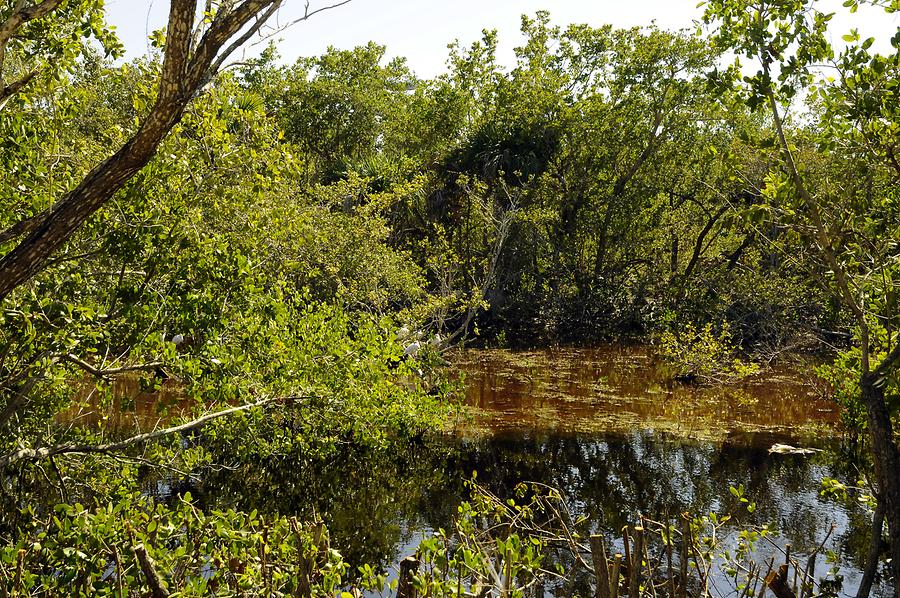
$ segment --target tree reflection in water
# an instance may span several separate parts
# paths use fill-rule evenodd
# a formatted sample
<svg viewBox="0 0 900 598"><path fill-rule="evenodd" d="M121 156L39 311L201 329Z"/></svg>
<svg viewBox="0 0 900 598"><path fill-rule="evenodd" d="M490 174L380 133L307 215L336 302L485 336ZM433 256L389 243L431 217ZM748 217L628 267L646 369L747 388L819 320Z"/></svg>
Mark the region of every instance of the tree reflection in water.
<svg viewBox="0 0 900 598"><path fill-rule="evenodd" d="M318 513L327 521L336 545L353 565L365 563L386 568L413 552L422 534L451 524L460 502L468 497L464 482L477 472L478 482L500 497L509 497L520 481L538 481L563 491L575 515L586 515L591 530L602 530L617 550L622 542L612 532L637 521L639 513L657 519L682 513L742 512L729 487L744 484L747 497L759 506L755 513L736 517L736 524L773 523L782 535L776 542L791 543L796 554L813 549L835 523L830 547L840 554L845 591L854 591L867 547L869 518L860 506L848 507L819 496L821 478L830 477L854 483L858 477L835 436L836 408L804 373L783 368L730 388L699 388L675 384L648 347L614 345L595 349L562 349L522 352L480 350L463 352L453 358L466 376L466 399L477 415L463 426L457 439L412 442L385 452L345 445L327 462L298 459L280 459L242 464L238 470L213 471L191 492L211 505L237 507L308 518ZM775 442L814 443L827 451L811 456L769 454L767 449ZM816 574L824 575L829 566L820 558ZM890 593L882 586L874 592Z"/></svg>
<svg viewBox="0 0 900 598"><path fill-rule="evenodd" d="M464 482L476 471L478 482L499 496L512 496L514 487L523 480L540 482L561 489L575 514L585 514L592 529L604 531L619 550L621 546L611 534L626 524L635 524L639 513L656 519L684 512L741 512L740 504L728 489L743 483L747 496L758 504L757 512L736 517L738 524L775 523L781 535L776 542L791 544L797 553L813 549L835 523L833 549L840 553L846 591L854 590L867 544L866 516L861 509L850 509L818 495L822 477L853 478L836 443L815 456L771 455L766 450L774 437L764 434L743 435L728 443L681 441L645 430L628 434L585 435L539 434L507 434L473 440L461 439L437 443L414 442L389 453L347 448L328 463L280 462L245 464L240 470L212 473L192 492L211 505L230 506L309 517L319 513L328 524L335 544L353 565L368 563L386 568L413 551L419 537L431 530L450 526L458 504L467 497ZM821 561L816 574L825 575L828 565Z"/></svg>

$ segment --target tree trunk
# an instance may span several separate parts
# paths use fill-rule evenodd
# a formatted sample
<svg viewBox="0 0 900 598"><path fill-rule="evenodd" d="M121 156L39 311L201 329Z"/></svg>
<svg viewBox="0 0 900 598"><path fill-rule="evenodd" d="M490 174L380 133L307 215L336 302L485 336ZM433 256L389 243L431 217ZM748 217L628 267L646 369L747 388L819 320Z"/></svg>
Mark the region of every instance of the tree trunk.
<svg viewBox="0 0 900 598"><path fill-rule="evenodd" d="M149 162L163 138L181 118L190 99L220 68L229 55L258 31L280 6L283 0L246 0L218 14L206 28L193 29L197 8L197 0L171 0L166 36L166 48L162 66L156 103L134 137L112 156L94 168L75 189L63 196L35 227L33 222L13 227L1 234L16 236L28 232L28 236L0 260L0 302L13 290L42 270L50 256L64 244L79 227ZM46 0L32 9L20 10L0 26L0 44L22 23L41 16L40 10L50 10L59 4L59 0ZM316 13L344 4L350 0L345 0L312 11L306 10L300 20L305 20ZM239 36L222 52L222 46L243 29L244 33ZM192 53L192 31L199 38L194 40Z"/></svg>
<svg viewBox="0 0 900 598"><path fill-rule="evenodd" d="M885 504L884 500L878 500L873 518L871 542L862 580L858 589L856 598L868 598L872 587L877 569L882 548L883 538L882 540L885 509Z"/></svg>
<svg viewBox="0 0 900 598"><path fill-rule="evenodd" d="M167 106L159 106L158 111L151 114L135 137L111 157L94 168L77 187L61 199L52 209L47 217L17 246L0 261L0 302L19 285L28 280L41 270L48 258L70 238L72 234L135 174L148 163L162 139L181 117L187 102L182 96Z"/></svg>
<svg viewBox="0 0 900 598"><path fill-rule="evenodd" d="M10 292L42 270L50 256L62 246L86 220L123 187L126 182L148 163L165 135L182 117L184 110L220 46L241 24L233 21L238 16L236 11L214 21L196 52L204 55L202 60L189 61L191 34L197 8L196 0L172 0L168 19L166 48L155 105L135 135L113 155L92 169L75 188L60 199L18 245L0 260L0 301L4 300ZM244 3L241 8L254 8L259 1ZM188 65L194 72L188 73ZM220 35L212 36L214 30Z"/></svg>
<svg viewBox="0 0 900 598"><path fill-rule="evenodd" d="M879 502L883 501L885 517L888 524L891 561L891 575L894 587L894 595L900 598L900 452L894 442L891 421L885 402L883 381L873 374L866 374L861 377L860 383L862 399L867 411L868 425L873 457L875 473L879 492Z"/></svg>

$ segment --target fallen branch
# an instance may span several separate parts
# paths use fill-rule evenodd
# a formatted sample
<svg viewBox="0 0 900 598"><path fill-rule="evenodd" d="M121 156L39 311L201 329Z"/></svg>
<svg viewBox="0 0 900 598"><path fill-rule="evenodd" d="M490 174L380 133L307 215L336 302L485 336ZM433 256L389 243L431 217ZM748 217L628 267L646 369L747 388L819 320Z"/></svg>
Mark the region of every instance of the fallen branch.
<svg viewBox="0 0 900 598"><path fill-rule="evenodd" d="M182 432L194 429L216 419L272 403L281 400L308 398L295 396L291 397L270 398L247 404L207 414L196 419L179 425L133 436L117 442L100 445L90 445L64 444L38 448L25 448L14 451L0 457L0 470L22 460L38 460L62 454L99 454L119 452L130 447Z"/></svg>

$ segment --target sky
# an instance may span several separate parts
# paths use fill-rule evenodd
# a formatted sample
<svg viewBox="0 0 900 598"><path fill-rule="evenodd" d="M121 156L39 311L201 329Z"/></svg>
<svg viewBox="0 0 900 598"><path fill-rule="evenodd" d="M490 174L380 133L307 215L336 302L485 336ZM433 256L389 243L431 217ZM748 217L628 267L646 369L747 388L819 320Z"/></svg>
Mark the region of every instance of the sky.
<svg viewBox="0 0 900 598"><path fill-rule="evenodd" d="M444 71L448 44L457 39L466 45L480 38L482 29L497 29L499 33L498 61L509 67L514 63L513 49L521 40L519 32L520 16L546 8L555 24L585 23L595 26L610 23L618 27L645 25L653 21L660 27L672 29L694 26L694 20L700 17L702 9L697 7L697 0L353 0L348 4L313 16L310 20L296 24L274 38L284 62L293 62L297 57L320 55L330 46L347 49L373 40L387 47L388 56L405 56L413 71L420 77L432 77ZM108 20L114 25L127 50L126 58L133 58L148 52L148 33L165 26L169 5L168 0L107 0ZM888 40L900 27L900 14L888 15L879 10L861 10L857 15L847 15L839 0L822 0L820 9L838 12L831 28L834 43L840 45L840 37L854 27L859 29L862 35L876 37L886 49ZM302 13L304 0L287 0L279 16L281 22L290 22ZM310 8L315 9L329 4L321 0L310 0ZM260 52L264 43L245 48L248 53ZM240 50L233 58L241 59Z"/></svg>

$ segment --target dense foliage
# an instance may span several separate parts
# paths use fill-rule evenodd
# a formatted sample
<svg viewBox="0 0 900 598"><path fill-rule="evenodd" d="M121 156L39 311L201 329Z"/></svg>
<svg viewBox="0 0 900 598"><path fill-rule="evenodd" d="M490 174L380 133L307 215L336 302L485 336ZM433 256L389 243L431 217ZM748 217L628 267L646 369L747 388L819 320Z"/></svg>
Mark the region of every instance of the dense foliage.
<svg viewBox="0 0 900 598"><path fill-rule="evenodd" d="M896 571L900 571L900 485L895 471L900 316L896 308L900 124L900 33L882 55L853 31L839 54L826 41L828 21L812 0L714 0L704 8L707 28L698 32L553 24L547 11L521 18L522 41L511 69L498 64L493 30L471 45L451 44L445 74L423 80L377 43L284 63L274 47L226 72L177 29L153 34L154 52L126 64L99 1L0 2L0 282L7 283L0 313L0 459L3 499L1 580L8 589L74 584L87 595L111 575L122 585L151 583L138 552L118 555L116 546L157 541L159 563L186 592L203 592L220 583L240 591L334 592L347 578L339 556L317 550L325 537L282 517L200 509L186 499L165 505L145 495L147 468L169 472L159 482L210 476L241 463L327 461L348 446L382 452L447 425L451 390L441 366L443 347L463 342L514 346L620 338L656 339L684 379L728 383L756 370L738 360L741 353L770 363L792 350L844 350L821 374L834 386L849 430L872 433L875 493L887 514ZM19 264L65 204L131 148L145 160L123 175L23 274ZM306 588L266 564L268 548L238 572L228 556L254 550L260 539L284 563L313 555ZM212 3L195 31L203 43L249 3ZM171 92L180 42L195 53L182 72L194 87ZM146 390L175 395L138 418L138 401ZM137 143L174 101L152 149ZM897 2L844 3L851 9L898 10ZM194 421L168 434L140 437L153 428ZM425 548L458 565L462 552ZM759 61L759 70L725 60L732 55ZM540 559L528 551L522 571L537 569Z"/></svg>

